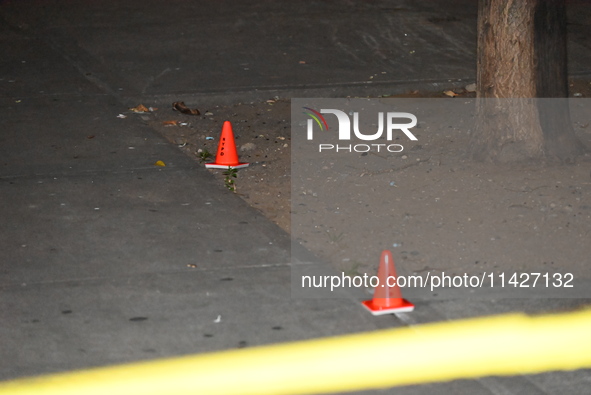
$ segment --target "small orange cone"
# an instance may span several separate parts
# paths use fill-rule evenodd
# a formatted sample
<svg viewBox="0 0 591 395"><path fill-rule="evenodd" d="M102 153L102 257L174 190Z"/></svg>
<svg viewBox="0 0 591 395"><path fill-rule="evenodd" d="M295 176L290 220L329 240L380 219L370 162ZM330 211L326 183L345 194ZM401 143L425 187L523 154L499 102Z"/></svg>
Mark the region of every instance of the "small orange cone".
<svg viewBox="0 0 591 395"><path fill-rule="evenodd" d="M243 168L248 166L248 163L240 163L239 161L231 123L229 121L225 121L223 127L217 152L215 162L205 164L206 168L217 168L221 169L236 168Z"/></svg>
<svg viewBox="0 0 591 395"><path fill-rule="evenodd" d="M375 289L373 299L362 302L363 306L367 308L373 315L380 315L405 312L409 312L414 310L414 305L410 302L402 298L401 292L397 283L393 280L397 278L391 251L385 249L381 255L380 265L378 271L379 284ZM389 285L388 280L393 285Z"/></svg>

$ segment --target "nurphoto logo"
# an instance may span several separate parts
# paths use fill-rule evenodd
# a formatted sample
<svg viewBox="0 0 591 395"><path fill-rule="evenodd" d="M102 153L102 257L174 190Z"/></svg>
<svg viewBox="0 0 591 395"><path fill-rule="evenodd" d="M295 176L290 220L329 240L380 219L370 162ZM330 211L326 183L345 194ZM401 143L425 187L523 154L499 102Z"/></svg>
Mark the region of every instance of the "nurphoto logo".
<svg viewBox="0 0 591 395"><path fill-rule="evenodd" d="M310 117L307 121L306 125L307 131L307 140L314 140L314 128L318 129L322 132L328 132L330 129L327 121L323 114L331 114L335 116L338 123L338 141L352 141L352 133L357 140L368 141L374 141L381 138L385 132L387 141L392 141L396 133L401 132L411 141L417 141L415 135L409 130L417 125L417 119L415 115L405 112L378 112L377 116L378 120L377 131L366 134L360 130L359 112L351 112L348 114L342 110L332 109L320 109L320 112L309 107L303 107L305 111L304 113ZM327 151L344 152L367 152L371 150L394 152L401 152L404 147L400 144L381 144L377 143L369 144L333 144L323 143L318 145L319 152ZM400 120L407 120L401 124Z"/></svg>

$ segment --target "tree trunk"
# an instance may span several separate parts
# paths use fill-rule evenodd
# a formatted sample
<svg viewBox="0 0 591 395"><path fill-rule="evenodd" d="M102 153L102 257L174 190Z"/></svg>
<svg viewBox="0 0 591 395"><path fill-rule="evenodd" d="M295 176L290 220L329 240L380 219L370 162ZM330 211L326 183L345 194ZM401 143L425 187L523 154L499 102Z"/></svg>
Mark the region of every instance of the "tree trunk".
<svg viewBox="0 0 591 395"><path fill-rule="evenodd" d="M474 159L507 162L528 159L556 158L562 161L570 161L583 152L583 146L576 138L571 124L567 98L568 94L566 44L566 12L564 0L479 0L478 20L477 123L471 142Z"/></svg>

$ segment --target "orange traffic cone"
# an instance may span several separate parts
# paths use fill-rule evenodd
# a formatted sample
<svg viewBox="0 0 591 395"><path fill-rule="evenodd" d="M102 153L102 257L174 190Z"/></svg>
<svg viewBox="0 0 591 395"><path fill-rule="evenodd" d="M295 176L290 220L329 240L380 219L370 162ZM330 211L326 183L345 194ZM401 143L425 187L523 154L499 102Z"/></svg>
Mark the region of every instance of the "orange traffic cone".
<svg viewBox="0 0 591 395"><path fill-rule="evenodd" d="M222 169L235 168L243 168L248 166L248 163L240 163L239 161L231 123L229 121L225 121L223 127L215 161L214 162L205 164L206 168L218 168Z"/></svg>
<svg viewBox="0 0 591 395"><path fill-rule="evenodd" d="M379 284L375 289L373 299L362 302L363 306L367 308L373 315L380 315L404 312L409 312L414 310L414 305L410 302L402 298L401 292L399 287L395 280L397 280L392 254L389 250L384 250L381 255L380 265L378 271Z"/></svg>

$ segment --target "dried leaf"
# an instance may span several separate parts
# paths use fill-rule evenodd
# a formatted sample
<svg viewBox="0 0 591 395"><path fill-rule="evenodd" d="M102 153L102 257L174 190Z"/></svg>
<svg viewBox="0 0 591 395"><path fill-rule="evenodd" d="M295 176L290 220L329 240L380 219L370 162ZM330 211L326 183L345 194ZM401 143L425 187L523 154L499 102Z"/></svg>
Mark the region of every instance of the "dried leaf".
<svg viewBox="0 0 591 395"><path fill-rule="evenodd" d="M162 124L165 126L177 126L179 125L179 121L175 120L171 120L167 121L163 121Z"/></svg>
<svg viewBox="0 0 591 395"><path fill-rule="evenodd" d="M129 108L130 111L137 113L143 113L150 112L150 110L142 104L141 104L137 106L132 108Z"/></svg>
<svg viewBox="0 0 591 395"><path fill-rule="evenodd" d="M180 101L179 102L175 102L172 104L173 110L175 110L185 114L192 115L200 115L200 113L198 109L191 109L186 106L184 102Z"/></svg>
<svg viewBox="0 0 591 395"><path fill-rule="evenodd" d="M159 160L158 161L154 163L154 165L162 167L165 167L166 165L163 161Z"/></svg>
<svg viewBox="0 0 591 395"><path fill-rule="evenodd" d="M450 97L455 97L459 95L454 92L450 90L445 90L447 91L442 92L446 95Z"/></svg>

